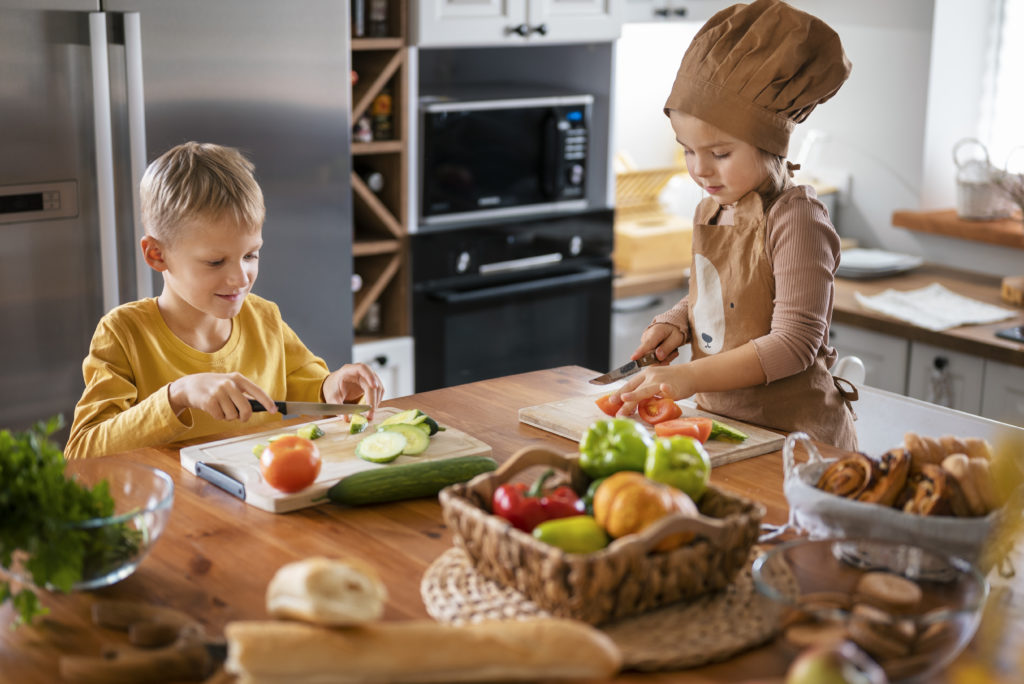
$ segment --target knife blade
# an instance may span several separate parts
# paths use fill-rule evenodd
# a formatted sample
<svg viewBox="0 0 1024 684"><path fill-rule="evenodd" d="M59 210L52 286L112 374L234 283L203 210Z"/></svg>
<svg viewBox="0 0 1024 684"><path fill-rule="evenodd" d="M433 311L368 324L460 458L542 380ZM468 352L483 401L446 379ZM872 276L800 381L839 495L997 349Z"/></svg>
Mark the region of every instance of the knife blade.
<svg viewBox="0 0 1024 684"><path fill-rule="evenodd" d="M639 371L642 367L658 363L658 361L655 351L650 351L638 359L629 362L589 381L591 384L604 385L623 379L632 375Z"/></svg>
<svg viewBox="0 0 1024 684"><path fill-rule="evenodd" d="M336 404L317 402L275 401L278 411L282 414L309 415L326 415L330 416L365 412L372 408L368 405L356 404ZM254 412L266 411L266 408L255 399L250 399L249 402Z"/></svg>

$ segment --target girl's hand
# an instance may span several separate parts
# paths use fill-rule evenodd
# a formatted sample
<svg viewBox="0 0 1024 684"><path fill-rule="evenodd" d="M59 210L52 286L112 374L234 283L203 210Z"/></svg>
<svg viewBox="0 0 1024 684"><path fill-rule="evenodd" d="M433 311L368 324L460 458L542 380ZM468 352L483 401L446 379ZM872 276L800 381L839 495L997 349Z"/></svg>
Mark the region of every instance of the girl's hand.
<svg viewBox="0 0 1024 684"><path fill-rule="evenodd" d="M359 402L368 404L372 407L365 416L371 420L383 397L384 389L382 381L367 365L360 363L353 363L344 365L328 376L323 385L325 401L329 403L352 403ZM350 414L346 419L351 420Z"/></svg>
<svg viewBox="0 0 1024 684"><path fill-rule="evenodd" d="M170 404L176 415L188 408L202 410L217 420L235 420L246 421L250 419L253 412L248 398L256 399L270 413L278 412L275 403L264 390L240 373L201 373L184 376L172 382L168 387Z"/></svg>
<svg viewBox="0 0 1024 684"><path fill-rule="evenodd" d="M636 360L651 350L655 350L658 358L662 364L667 364L678 356L678 347L683 343L684 337L682 332L676 326L665 323L657 323L648 327L642 334L640 345L632 354L631 359Z"/></svg>
<svg viewBox="0 0 1024 684"><path fill-rule="evenodd" d="M615 394L623 403L616 415L629 416L636 412L639 402L656 395L674 400L686 398L690 396L696 391L692 383L689 363L673 366L665 365L651 366L647 367L629 379Z"/></svg>

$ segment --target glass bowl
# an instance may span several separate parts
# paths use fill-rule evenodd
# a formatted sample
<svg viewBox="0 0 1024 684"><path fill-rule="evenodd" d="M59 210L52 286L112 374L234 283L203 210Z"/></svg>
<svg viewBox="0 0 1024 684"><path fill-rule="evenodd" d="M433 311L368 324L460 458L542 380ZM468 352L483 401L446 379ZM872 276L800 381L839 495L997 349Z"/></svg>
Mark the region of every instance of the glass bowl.
<svg viewBox="0 0 1024 684"><path fill-rule="evenodd" d="M990 585L976 567L963 559L911 545L880 540L802 539L778 545L756 559L751 570L756 590L784 607L784 639L795 648L853 641L880 664L891 681L928 681L953 661L975 635Z"/></svg>
<svg viewBox="0 0 1024 684"><path fill-rule="evenodd" d="M87 547L96 550L86 555L81 579L71 585L70 590L85 590L111 585L126 578L134 572L163 532L172 509L174 494L174 483L168 474L161 470L131 461L104 458L69 461L65 466L65 474L90 489L105 479L114 503L114 510L111 516L70 523L69 528L84 531ZM29 568L29 554L16 551L11 567L6 570L15 580L34 585ZM48 583L45 588L52 591L58 589Z"/></svg>

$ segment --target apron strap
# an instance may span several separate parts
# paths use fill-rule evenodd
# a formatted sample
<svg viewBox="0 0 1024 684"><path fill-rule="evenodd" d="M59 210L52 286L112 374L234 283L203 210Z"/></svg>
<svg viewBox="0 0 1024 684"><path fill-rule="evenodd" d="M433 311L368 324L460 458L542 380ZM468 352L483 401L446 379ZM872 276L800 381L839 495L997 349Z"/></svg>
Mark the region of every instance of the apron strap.
<svg viewBox="0 0 1024 684"><path fill-rule="evenodd" d="M859 391L853 383L844 378L833 376L833 383L848 409L856 420L857 416L851 402L859 400Z"/></svg>

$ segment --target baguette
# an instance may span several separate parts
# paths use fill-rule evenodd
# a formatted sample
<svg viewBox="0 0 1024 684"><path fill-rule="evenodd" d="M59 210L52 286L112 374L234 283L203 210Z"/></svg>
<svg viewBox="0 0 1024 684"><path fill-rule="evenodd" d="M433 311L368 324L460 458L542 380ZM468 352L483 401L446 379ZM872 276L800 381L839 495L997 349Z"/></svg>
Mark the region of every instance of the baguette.
<svg viewBox="0 0 1024 684"><path fill-rule="evenodd" d="M271 616L295 619L325 625L348 626L366 623L381 618L387 598L386 589L373 567L354 560L346 561L317 557L283 565L275 574L267 588L266 597L267 611Z"/></svg>
<svg viewBox="0 0 1024 684"><path fill-rule="evenodd" d="M485 621L463 626L444 625L430 620L380 622L359 627L335 629L282 621L242 621L230 623L224 628L229 648L225 670L240 676L240 684L355 684L526 681L565 679L608 679L621 668L621 653L608 635L580 621L552 618L524 620Z"/></svg>

